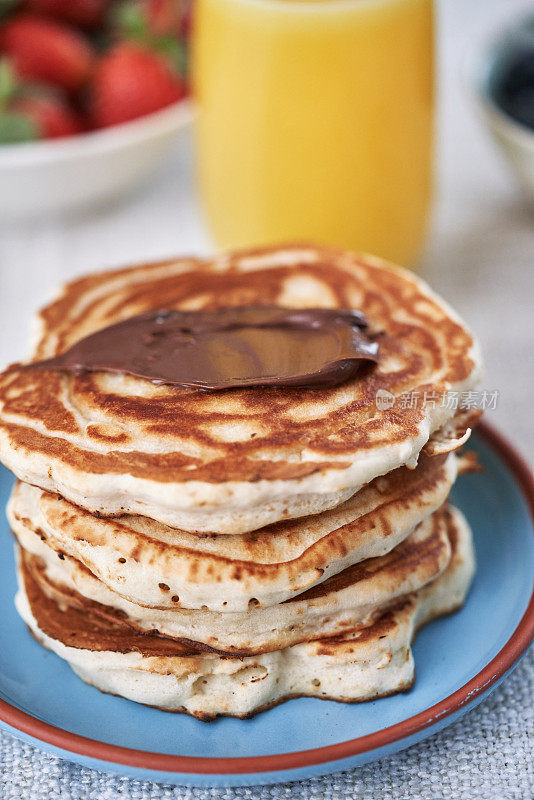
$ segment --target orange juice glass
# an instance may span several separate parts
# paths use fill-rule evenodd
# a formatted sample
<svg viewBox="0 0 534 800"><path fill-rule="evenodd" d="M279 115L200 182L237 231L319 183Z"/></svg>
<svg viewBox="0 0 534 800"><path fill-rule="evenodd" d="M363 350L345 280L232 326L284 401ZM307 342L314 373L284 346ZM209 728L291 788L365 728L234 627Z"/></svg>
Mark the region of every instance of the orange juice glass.
<svg viewBox="0 0 534 800"><path fill-rule="evenodd" d="M413 264L423 242L431 198L433 107L433 0L196 0L193 51L193 80L199 108L197 127L197 160L201 196L217 243L225 247L257 245L292 240L308 240L372 252L407 265Z"/></svg>

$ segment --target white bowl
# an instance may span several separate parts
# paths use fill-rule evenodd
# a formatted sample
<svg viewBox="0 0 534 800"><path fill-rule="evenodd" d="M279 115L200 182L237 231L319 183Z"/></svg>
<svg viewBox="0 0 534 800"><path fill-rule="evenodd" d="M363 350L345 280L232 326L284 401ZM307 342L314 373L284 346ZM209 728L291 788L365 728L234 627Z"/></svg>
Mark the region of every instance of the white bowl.
<svg viewBox="0 0 534 800"><path fill-rule="evenodd" d="M184 100L162 110L130 122L108 128L63 139L0 146L0 183L3 199L0 205L0 220L67 211L77 211L118 198L136 185L153 170L176 141L180 131L191 121L193 113L190 101Z"/></svg>
<svg viewBox="0 0 534 800"><path fill-rule="evenodd" d="M509 27L490 36L485 40L473 58L469 60L467 77L474 94L481 115L498 146L529 198L534 202L534 130L518 122L501 109L493 97L491 90L491 73L496 64L512 50L528 40L534 51L534 16L530 14Z"/></svg>

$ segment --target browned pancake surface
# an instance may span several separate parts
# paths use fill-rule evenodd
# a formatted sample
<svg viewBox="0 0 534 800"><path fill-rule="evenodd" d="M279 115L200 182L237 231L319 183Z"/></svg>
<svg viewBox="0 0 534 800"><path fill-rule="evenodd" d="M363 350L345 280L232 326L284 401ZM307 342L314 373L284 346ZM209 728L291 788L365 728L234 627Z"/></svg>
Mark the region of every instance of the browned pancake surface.
<svg viewBox="0 0 534 800"><path fill-rule="evenodd" d="M40 503L51 530L61 533L60 539L47 534L14 508L14 518L45 541L52 548L79 558L82 551L78 543L96 548L113 546L116 551L117 569L121 564L157 567L160 575L171 576L178 565L186 580L204 583L253 582L267 583L285 574L290 585L297 586L302 577L320 569L322 573L329 563L341 560L372 537L384 542L384 549L388 549L387 540L394 532L394 522L399 509L403 510L428 508L428 498L445 479L447 454L430 457L422 455L416 470L402 467L376 479L342 506L314 517L280 522L256 531L228 539L215 536L186 536L178 540L178 532L151 519L128 516L102 520L52 493L42 491ZM164 586L161 590L162 601L168 598L168 589ZM363 514L360 505L369 506ZM173 605L181 607L177 597Z"/></svg>
<svg viewBox="0 0 534 800"><path fill-rule="evenodd" d="M125 653L133 651L152 656L194 656L204 651L223 652L203 644L161 635L158 631L143 632L134 625L122 611L84 597L75 590L48 578L44 562L21 548L21 570L32 613L43 633L72 647L99 651L108 650ZM375 578L380 572L380 581L386 585L420 569L424 575L423 582L438 575L449 555L449 534L451 546L455 546L453 525L447 524L447 536L443 536L443 524L448 522L448 511L446 507L433 515L431 535L416 544L406 541L384 556L368 560L345 570L286 603L311 600ZM383 613L380 619L371 626L374 635L377 625L383 624ZM240 649L238 655L247 655L247 649ZM403 604L397 598L394 605ZM332 636L335 641L339 641L339 636ZM363 628L359 623L354 630Z"/></svg>
<svg viewBox="0 0 534 800"><path fill-rule="evenodd" d="M214 393L154 385L133 378L118 383L100 373L73 376L50 371L22 372L15 364L0 377L0 421L17 451L40 451L82 471L99 474L125 473L159 482L200 480L210 483L301 478L327 467L341 469L350 465L353 452L402 441L417 435L417 427L424 415L423 392L440 392L467 379L474 367L470 354L472 339L466 330L400 272L382 267L376 260L318 249L311 264L294 252L295 263L288 266L269 266L267 255L246 253L211 261L186 260L145 266L87 277L69 285L59 299L42 311L43 335L35 353L38 359L55 355L89 333L143 311L161 308L193 309L261 303L287 305L293 296L288 288L298 277L302 306L306 304L306 286L313 286L309 293L311 304L363 310L373 332L381 331L379 367L366 369L358 377L336 389L250 388ZM420 401L379 411L374 401L380 388L396 395L416 391ZM241 439L226 436L230 425L245 423L252 433ZM265 269L250 269L254 257L267 259ZM149 443L163 443L155 453Z"/></svg>

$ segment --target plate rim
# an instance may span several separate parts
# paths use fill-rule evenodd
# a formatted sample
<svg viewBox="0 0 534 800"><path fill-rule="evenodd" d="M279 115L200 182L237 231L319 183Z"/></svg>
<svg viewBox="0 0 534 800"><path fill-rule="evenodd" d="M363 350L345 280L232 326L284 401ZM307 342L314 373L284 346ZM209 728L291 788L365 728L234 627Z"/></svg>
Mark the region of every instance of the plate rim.
<svg viewBox="0 0 534 800"><path fill-rule="evenodd" d="M416 734L458 711L494 686L520 658L534 639L534 586L529 601L521 619L509 638L495 657L464 685L442 700L413 716L375 732L334 744L311 749L268 755L228 757L188 756L146 751L103 742L65 730L35 717L0 698L0 720L12 728L41 742L77 756L89 758L118 767L131 767L154 772L181 773L213 776L276 772L311 767L360 755L379 749ZM515 477L527 505L534 527L534 474L526 461L511 442L493 426L484 420L475 431L500 457Z"/></svg>

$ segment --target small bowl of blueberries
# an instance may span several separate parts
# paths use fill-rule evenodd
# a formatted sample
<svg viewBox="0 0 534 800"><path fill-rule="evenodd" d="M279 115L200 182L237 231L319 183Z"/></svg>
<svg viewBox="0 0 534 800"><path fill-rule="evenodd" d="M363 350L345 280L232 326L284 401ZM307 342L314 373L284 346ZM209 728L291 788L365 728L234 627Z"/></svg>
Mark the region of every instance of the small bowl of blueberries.
<svg viewBox="0 0 534 800"><path fill-rule="evenodd" d="M470 77L482 115L490 131L530 199L534 202L534 11L487 40L478 53L472 66Z"/></svg>

